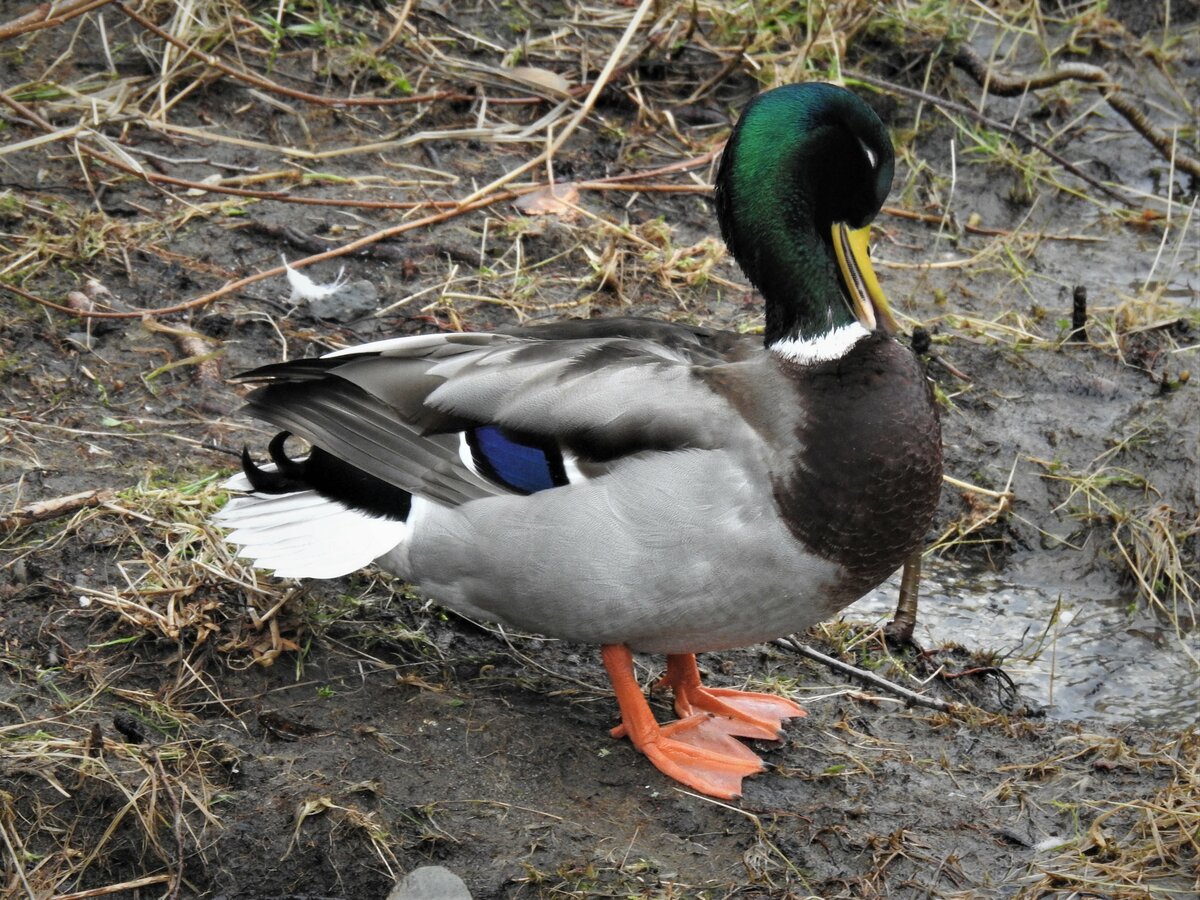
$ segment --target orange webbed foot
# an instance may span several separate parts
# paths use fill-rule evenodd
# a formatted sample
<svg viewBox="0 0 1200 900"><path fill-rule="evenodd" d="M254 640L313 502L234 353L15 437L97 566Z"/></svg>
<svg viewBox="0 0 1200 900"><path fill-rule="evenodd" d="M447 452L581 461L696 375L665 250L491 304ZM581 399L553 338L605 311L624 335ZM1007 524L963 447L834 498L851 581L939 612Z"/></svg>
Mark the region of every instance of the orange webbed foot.
<svg viewBox="0 0 1200 900"><path fill-rule="evenodd" d="M675 709L682 719L706 711L721 720L717 727L723 727L726 733L733 736L777 741L781 735L783 719L807 716L806 711L793 701L774 695L720 688L703 687L695 658L692 654L668 655L668 672L661 682L672 687L675 697Z"/></svg>
<svg viewBox="0 0 1200 900"><path fill-rule="evenodd" d="M718 728L711 727L716 718L705 713L661 726L654 738L638 747L660 771L672 778L704 794L724 799L740 798L743 778L760 773L765 767L761 759L747 747Z"/></svg>
<svg viewBox="0 0 1200 900"><path fill-rule="evenodd" d="M725 799L740 797L742 779L766 768L760 758L734 736L777 738L782 718L805 714L801 708L782 698L737 691L701 688L692 656L669 656L668 681L676 690L676 705L681 714L680 720L659 727L633 675L631 652L623 645L607 645L601 650L622 714L622 724L612 730L613 737L627 737L664 774L704 794ZM688 661L696 684L686 684ZM671 679L673 673L683 677Z"/></svg>

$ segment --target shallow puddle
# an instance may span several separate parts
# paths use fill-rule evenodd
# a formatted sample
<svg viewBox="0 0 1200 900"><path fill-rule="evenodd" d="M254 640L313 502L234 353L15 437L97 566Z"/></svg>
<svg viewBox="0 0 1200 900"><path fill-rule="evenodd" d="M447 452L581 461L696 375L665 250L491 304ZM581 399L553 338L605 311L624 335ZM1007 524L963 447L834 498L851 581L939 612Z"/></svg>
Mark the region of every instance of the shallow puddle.
<svg viewBox="0 0 1200 900"><path fill-rule="evenodd" d="M1068 588L1012 584L991 573L980 573L950 562L926 560L915 639L924 647L954 642L973 650L997 650L1005 656L1003 666L1027 699L1045 707L1052 718L1181 729L1198 724L1200 714L1200 633L1178 638L1171 628L1140 609L1131 613L1121 599L1074 595ZM891 618L898 590L898 577L848 608L843 615L848 618Z"/></svg>

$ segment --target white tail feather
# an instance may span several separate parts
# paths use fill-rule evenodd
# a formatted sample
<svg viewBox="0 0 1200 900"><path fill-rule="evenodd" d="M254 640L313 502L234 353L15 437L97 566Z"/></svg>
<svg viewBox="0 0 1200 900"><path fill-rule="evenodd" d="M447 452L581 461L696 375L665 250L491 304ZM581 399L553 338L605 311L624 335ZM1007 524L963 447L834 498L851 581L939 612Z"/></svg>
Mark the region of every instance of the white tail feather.
<svg viewBox="0 0 1200 900"><path fill-rule="evenodd" d="M309 578L334 578L362 568L400 544L410 532L407 523L373 516L351 509L339 502L322 497L312 490L278 495L248 494L233 497L214 519L231 530L226 539L239 546L239 555L282 577ZM224 483L226 490L251 491L251 485L242 473Z"/></svg>

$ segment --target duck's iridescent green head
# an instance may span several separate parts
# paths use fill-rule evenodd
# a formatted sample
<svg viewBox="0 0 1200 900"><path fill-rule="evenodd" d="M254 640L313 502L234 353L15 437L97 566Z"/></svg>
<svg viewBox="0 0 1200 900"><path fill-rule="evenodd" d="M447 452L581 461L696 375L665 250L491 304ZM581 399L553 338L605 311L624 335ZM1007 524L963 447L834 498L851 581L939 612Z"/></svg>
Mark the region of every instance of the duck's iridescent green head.
<svg viewBox="0 0 1200 900"><path fill-rule="evenodd" d="M867 329L895 326L866 256L866 228L879 211L891 186L895 157L886 129L873 111L850 91L829 84L809 83L782 87L760 94L746 107L726 146L717 177L716 210L725 241L750 281L762 292L766 303L766 342L769 347L786 342L817 342L858 322Z"/></svg>

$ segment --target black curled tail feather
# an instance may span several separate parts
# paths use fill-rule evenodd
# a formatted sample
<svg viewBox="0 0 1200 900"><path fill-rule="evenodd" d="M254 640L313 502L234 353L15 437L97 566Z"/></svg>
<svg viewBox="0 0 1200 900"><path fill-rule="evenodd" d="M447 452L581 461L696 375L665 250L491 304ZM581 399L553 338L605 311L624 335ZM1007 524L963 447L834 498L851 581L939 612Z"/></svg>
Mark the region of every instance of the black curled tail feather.
<svg viewBox="0 0 1200 900"><path fill-rule="evenodd" d="M328 499L339 501L348 507L371 515L405 522L411 509L412 499L411 493L374 476L314 446L306 458L299 460L287 456L285 444L291 433L283 430L271 440L268 450L276 471L269 471L255 464L247 448L243 448L241 462L243 471L254 492L269 494L283 494L311 490Z"/></svg>
<svg viewBox="0 0 1200 900"><path fill-rule="evenodd" d="M268 471L260 467L253 461L248 448L244 446L241 457L242 469L254 491L269 494L280 494L296 492L310 489L311 485L305 480L305 462L299 462L288 457L284 446L291 433L284 431L277 434L269 444L268 451L277 468L276 471Z"/></svg>

